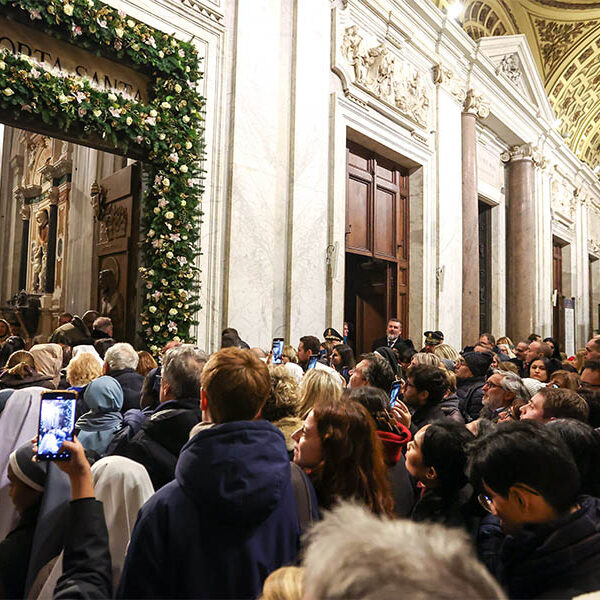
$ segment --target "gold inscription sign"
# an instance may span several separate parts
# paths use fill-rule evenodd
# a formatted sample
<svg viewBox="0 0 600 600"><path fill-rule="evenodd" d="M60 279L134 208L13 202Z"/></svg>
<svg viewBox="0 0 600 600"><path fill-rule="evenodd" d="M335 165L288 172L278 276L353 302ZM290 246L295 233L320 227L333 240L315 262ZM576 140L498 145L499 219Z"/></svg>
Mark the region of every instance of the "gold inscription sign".
<svg viewBox="0 0 600 600"><path fill-rule="evenodd" d="M91 53L16 22L0 15L0 47L8 50L13 53L29 56L45 68L68 74L88 77L92 84L102 90L118 92L129 98L144 102L148 100L148 78L134 70L107 59L98 57Z"/></svg>

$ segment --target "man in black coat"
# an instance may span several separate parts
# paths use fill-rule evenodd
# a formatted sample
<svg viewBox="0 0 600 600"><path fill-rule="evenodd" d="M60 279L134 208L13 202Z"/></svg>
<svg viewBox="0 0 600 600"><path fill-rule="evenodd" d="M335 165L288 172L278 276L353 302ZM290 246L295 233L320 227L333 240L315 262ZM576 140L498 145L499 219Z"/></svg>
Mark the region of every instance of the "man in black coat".
<svg viewBox="0 0 600 600"><path fill-rule="evenodd" d="M202 418L200 403L201 376L204 365L208 359L206 353L189 344L183 344L169 350L164 356L159 398L160 404L147 419L139 432L134 435L130 441L116 450L116 454L122 455L142 464L147 470L156 491L174 479L176 465L180 450L189 438L190 431Z"/></svg>
<svg viewBox="0 0 600 600"><path fill-rule="evenodd" d="M415 349L413 343L410 339L404 339L401 337L402 329L402 325L398 318L391 318L388 322L385 336L378 338L373 342L371 350L374 351L380 347L387 347L392 349L396 349L399 353L409 348Z"/></svg>
<svg viewBox="0 0 600 600"><path fill-rule="evenodd" d="M457 393L459 400L459 407L466 423L468 423L478 418L482 408L483 390L487 372L491 364L493 358L491 354L486 352L465 352L459 361L457 361L456 373L457 379Z"/></svg>
<svg viewBox="0 0 600 600"><path fill-rule="evenodd" d="M130 344L126 343L118 343L107 349L104 359L104 375L108 375L116 379L122 387L124 396L124 400L121 412L124 413L129 409L140 409L140 399L142 386L144 381L144 377L136 371L139 360L138 354Z"/></svg>
<svg viewBox="0 0 600 600"><path fill-rule="evenodd" d="M468 470L473 485L484 492L478 496L481 504L500 520L500 524L506 536L496 554L495 575L507 591L510 598L570 598L600 589L600 499L589 496L578 496L580 481L578 470L570 451L559 437L538 423L522 421L501 424L494 431L477 439L470 451Z"/></svg>

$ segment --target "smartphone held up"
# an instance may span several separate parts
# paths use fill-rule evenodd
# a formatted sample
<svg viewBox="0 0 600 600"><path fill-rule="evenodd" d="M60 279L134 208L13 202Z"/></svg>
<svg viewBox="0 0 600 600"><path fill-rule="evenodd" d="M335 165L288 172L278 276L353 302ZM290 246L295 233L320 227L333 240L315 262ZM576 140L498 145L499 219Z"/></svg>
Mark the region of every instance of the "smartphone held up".
<svg viewBox="0 0 600 600"><path fill-rule="evenodd" d="M77 393L73 391L65 391L57 390L42 393L40 407L37 460L67 460L71 457L69 452L60 452L60 447L64 441L73 441L76 411Z"/></svg>
<svg viewBox="0 0 600 600"><path fill-rule="evenodd" d="M284 339L282 338L274 338L272 342L272 364L282 364L283 355Z"/></svg>

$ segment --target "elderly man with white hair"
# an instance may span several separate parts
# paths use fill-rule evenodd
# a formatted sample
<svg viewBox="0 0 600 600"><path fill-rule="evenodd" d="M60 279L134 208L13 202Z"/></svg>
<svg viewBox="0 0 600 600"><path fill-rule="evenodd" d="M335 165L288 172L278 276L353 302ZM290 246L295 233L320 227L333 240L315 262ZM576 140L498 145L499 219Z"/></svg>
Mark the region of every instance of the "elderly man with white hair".
<svg viewBox="0 0 600 600"><path fill-rule="evenodd" d="M476 557L471 543L466 534L457 529L449 529L437 524L416 523L406 520L393 520L376 517L359 505L341 504L313 527L309 535L303 563L306 575L304 597L313 600L330 600L344 598L380 599L403 598L419 599L434 598L440 600L502 599L506 597L498 584Z"/></svg>
<svg viewBox="0 0 600 600"><path fill-rule="evenodd" d="M122 387L124 396L124 400L121 412L124 413L131 408L140 409L140 403L141 389L144 381L144 377L135 371L139 360L138 355L134 348L128 343L117 343L107 350L105 355L104 362L103 373L116 379Z"/></svg>

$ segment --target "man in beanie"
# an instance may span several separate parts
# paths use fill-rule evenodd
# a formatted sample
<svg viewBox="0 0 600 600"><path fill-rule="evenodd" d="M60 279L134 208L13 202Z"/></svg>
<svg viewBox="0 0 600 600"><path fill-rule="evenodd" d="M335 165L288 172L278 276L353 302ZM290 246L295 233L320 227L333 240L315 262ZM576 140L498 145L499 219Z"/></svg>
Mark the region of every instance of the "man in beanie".
<svg viewBox="0 0 600 600"><path fill-rule="evenodd" d="M487 373L492 361L492 354L484 352L465 352L457 363L456 371L457 381L457 394L459 398L459 407L466 423L470 422L477 419L482 408L483 390Z"/></svg>

